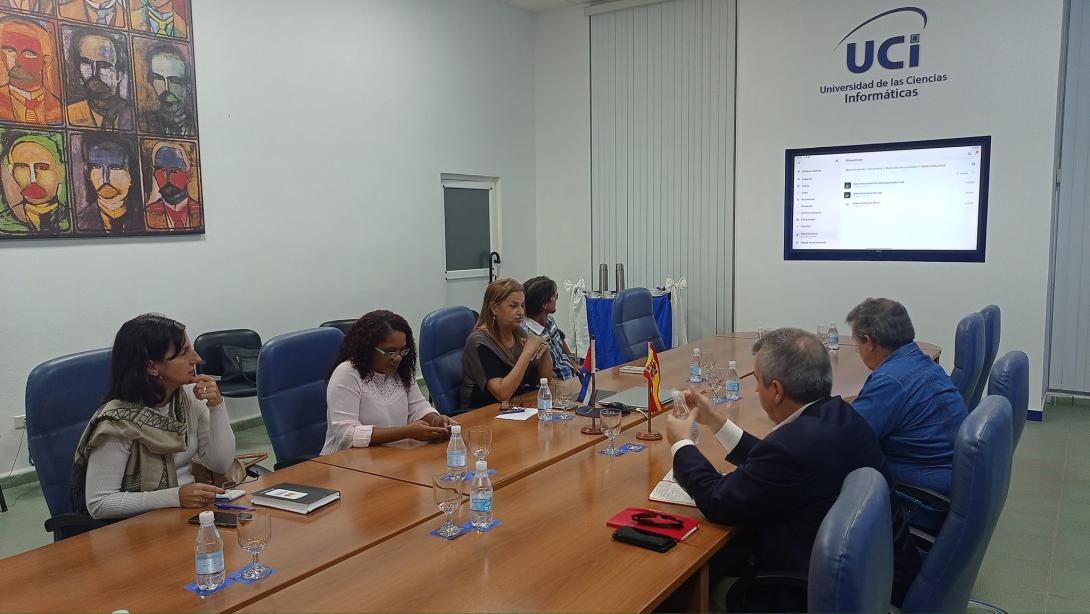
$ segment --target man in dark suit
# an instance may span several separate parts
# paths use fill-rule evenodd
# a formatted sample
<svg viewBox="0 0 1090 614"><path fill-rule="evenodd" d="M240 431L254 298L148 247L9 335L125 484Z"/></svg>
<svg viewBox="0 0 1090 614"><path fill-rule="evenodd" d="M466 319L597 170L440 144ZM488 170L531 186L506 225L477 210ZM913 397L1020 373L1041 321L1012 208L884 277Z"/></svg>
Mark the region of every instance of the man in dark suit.
<svg viewBox="0 0 1090 614"><path fill-rule="evenodd" d="M878 440L866 422L841 397L830 397L832 373L827 351L813 333L784 327L766 334L756 345L755 369L756 391L763 409L776 425L763 441L744 431L725 417L724 411L700 395L688 393L685 398L691 410L685 419L672 415L667 418L666 435L672 446L674 475L709 520L733 526L739 531L713 561L712 574L742 578L728 592L725 603L729 611L806 611L806 592L784 587L762 587L748 580L755 572L772 571L806 575L812 546L820 524L839 494L845 477L859 467L874 467L890 479ZM894 499L895 564L893 602L899 605L921 562L912 542L903 516ZM727 451L727 459L738 468L733 472L722 476L688 439L694 419L711 429Z"/></svg>

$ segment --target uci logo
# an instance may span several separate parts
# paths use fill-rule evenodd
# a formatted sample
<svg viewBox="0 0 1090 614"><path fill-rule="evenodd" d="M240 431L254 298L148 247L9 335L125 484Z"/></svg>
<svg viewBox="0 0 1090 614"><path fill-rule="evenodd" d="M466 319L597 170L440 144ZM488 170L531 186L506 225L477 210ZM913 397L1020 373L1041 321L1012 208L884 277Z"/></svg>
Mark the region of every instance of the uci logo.
<svg viewBox="0 0 1090 614"><path fill-rule="evenodd" d="M884 40L877 48L877 59L880 66L889 70L901 69L905 67L905 55L903 50L898 48L906 44L906 35L897 35ZM872 67L875 57L876 40L866 40L863 44L862 54L859 53L856 42L851 42L846 45L846 64L851 73L864 73ZM881 13L865 21L852 30L838 43L838 47L853 34L870 23L892 14L903 12L917 13L923 20L923 30L927 23L927 13L916 7L902 7ZM915 33L908 36L907 62L909 67L919 66L920 44L920 35Z"/></svg>

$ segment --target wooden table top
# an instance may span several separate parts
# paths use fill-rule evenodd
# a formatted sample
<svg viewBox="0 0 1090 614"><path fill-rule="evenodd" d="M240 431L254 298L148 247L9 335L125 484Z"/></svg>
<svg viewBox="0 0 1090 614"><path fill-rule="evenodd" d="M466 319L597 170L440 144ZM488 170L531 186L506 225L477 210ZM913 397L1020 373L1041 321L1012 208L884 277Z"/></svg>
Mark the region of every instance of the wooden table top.
<svg viewBox="0 0 1090 614"><path fill-rule="evenodd" d="M242 609L247 612L438 611L649 611L658 605L729 539L731 528L707 522L696 508L648 501L647 495L671 468L670 446L664 440L650 443L648 450L612 458L599 453L602 442L495 491L496 516L503 524L486 533L471 532L448 542L429 534L442 522L438 517ZM700 518L701 528L669 552L661 554L613 541L606 519L628 506L646 507ZM699 446L721 471L731 470L718 443L705 430ZM743 419L742 423L763 435L772 424L765 418L767 429ZM618 444L635 441L632 428L618 437Z"/></svg>
<svg viewBox="0 0 1090 614"><path fill-rule="evenodd" d="M193 611L216 612L234 609L347 558L438 514L429 488L308 461L277 472L241 487L250 492L285 481L340 489L341 499L306 515L273 509L272 540L260 560L279 571L255 584L236 583L204 599L182 588L194 579L194 544L197 527L186 520L202 510L174 508L153 511L74 537L5 559L0 570L0 583L4 588L0 611L109 611L122 608L135 612L158 611ZM249 562L250 557L237 546L235 530L221 528L227 571L235 571Z"/></svg>

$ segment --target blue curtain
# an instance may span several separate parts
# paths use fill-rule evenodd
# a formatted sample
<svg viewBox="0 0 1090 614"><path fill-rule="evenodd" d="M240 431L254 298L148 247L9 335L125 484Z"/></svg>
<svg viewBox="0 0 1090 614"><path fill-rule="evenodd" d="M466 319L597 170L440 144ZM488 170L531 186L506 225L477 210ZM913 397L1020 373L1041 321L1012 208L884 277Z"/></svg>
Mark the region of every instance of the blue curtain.
<svg viewBox="0 0 1090 614"><path fill-rule="evenodd" d="M588 296L586 300L589 332L595 338L597 354L596 365L598 369L605 369L625 362L621 357L616 345L613 332L612 310L614 298L600 298ZM665 345L665 349L672 348L672 311L669 294L652 297L653 315Z"/></svg>

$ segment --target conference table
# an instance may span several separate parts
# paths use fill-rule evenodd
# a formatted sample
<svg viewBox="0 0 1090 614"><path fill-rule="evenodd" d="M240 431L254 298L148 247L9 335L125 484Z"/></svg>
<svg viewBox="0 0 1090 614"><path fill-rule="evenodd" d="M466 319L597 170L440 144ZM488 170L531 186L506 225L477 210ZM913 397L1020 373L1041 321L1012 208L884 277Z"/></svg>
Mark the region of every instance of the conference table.
<svg viewBox="0 0 1090 614"><path fill-rule="evenodd" d="M199 509L165 509L147 513L0 561L0 611L250 611L649 611L659 607L673 611L707 611L707 560L731 537L731 528L708 522L696 508L648 501L647 495L672 467L667 441L639 441L649 448L617 457L600 454L605 436L582 434L587 418L558 422L496 420L498 406L489 406L456 417L462 425L491 424L494 438L488 466L495 468L495 514L502 524L484 533L471 532L448 542L429 533L443 521L432 500L431 477L445 470L445 444L405 444L348 450L288 467L241 486L250 492L285 481L339 489L341 499L306 515L273 509L273 537L261 560L278 571L252 584L236 583L203 598L181 588L193 579L194 526L186 523ZM712 336L660 354L663 388L685 386L693 346L721 361L735 360L744 377L741 400L727 404L726 410L745 430L762 437L774 426L752 393L753 333ZM630 505L683 514L701 520L700 530L663 555L614 541L604 521ZM834 371L834 394L856 394L869 373L853 345L829 353ZM620 373L620 366L598 372L598 389L618 391L645 384L642 376ZM723 473L732 469L713 435L703 428L697 445ZM239 569L249 561L231 529L222 529L228 571ZM646 428L647 420L636 411L625 418L618 444L635 441L635 433ZM923 349L936 360L940 349L921 342ZM651 417L652 427L662 432L664 416ZM457 521L467 520L466 505L460 506Z"/></svg>

